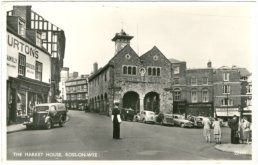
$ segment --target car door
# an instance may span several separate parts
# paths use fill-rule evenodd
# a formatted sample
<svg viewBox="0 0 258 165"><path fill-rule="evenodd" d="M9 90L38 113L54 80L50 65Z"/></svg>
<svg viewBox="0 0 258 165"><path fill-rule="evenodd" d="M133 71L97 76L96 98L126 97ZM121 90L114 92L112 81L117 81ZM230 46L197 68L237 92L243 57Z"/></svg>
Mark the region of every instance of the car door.
<svg viewBox="0 0 258 165"><path fill-rule="evenodd" d="M50 108L50 115L52 122L56 123L57 122L59 121L59 116L57 110L57 106L55 105L51 105Z"/></svg>

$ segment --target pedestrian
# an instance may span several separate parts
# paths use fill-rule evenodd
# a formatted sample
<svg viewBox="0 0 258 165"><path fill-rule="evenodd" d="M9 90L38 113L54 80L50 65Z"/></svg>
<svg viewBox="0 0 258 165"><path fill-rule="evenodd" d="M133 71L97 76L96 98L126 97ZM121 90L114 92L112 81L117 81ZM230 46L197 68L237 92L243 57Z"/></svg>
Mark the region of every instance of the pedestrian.
<svg viewBox="0 0 258 165"><path fill-rule="evenodd" d="M112 111L112 115L111 117L113 124L113 139L120 139L120 126L121 120L119 106L119 102L115 102L114 105L114 107Z"/></svg>
<svg viewBox="0 0 258 165"><path fill-rule="evenodd" d="M238 127L238 122L237 117L235 114L232 119L228 121L228 124L231 129L231 143L234 144L238 144L239 142Z"/></svg>
<svg viewBox="0 0 258 165"><path fill-rule="evenodd" d="M221 134L222 136L221 131L220 123L216 117L214 122L213 120L213 125L212 123L213 128L214 138L216 142L216 144L221 144Z"/></svg>
<svg viewBox="0 0 258 165"><path fill-rule="evenodd" d="M210 140L210 132L211 130L210 129L211 123L209 119L205 117L203 120L203 126L204 124L203 131L203 135L205 138L207 143L210 142L208 143L212 142Z"/></svg>
<svg viewBox="0 0 258 165"><path fill-rule="evenodd" d="M246 144L249 144L250 136L250 122L248 121L246 117L244 117L243 120L244 120L243 127L243 136L244 134L243 139Z"/></svg>
<svg viewBox="0 0 258 165"><path fill-rule="evenodd" d="M242 118L240 119L239 128L239 137L240 143L242 143L243 145L244 141L244 119Z"/></svg>

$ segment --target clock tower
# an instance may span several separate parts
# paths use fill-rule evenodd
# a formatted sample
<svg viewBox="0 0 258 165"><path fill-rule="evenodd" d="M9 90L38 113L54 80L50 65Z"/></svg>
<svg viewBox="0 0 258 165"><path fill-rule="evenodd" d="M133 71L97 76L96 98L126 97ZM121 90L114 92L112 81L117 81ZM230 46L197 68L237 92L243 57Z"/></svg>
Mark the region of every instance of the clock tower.
<svg viewBox="0 0 258 165"><path fill-rule="evenodd" d="M112 40L113 41L115 42L115 54L116 54L128 44L130 45L130 41L133 37L134 36L130 36L123 31L123 28L120 33L116 33L116 34Z"/></svg>

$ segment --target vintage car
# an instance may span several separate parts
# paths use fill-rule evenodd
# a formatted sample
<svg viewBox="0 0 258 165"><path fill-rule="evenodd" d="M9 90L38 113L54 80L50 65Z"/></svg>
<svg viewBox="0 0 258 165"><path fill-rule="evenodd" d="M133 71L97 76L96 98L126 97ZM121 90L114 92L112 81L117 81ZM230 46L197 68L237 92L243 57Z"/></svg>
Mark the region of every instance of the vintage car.
<svg viewBox="0 0 258 165"><path fill-rule="evenodd" d="M127 121L128 120L133 121L134 117L134 110L130 108L122 108L121 113L121 118L122 120L126 120Z"/></svg>
<svg viewBox="0 0 258 165"><path fill-rule="evenodd" d="M45 103L45 104L41 104L35 105L32 115L28 116L26 121L23 123L25 124L27 129L30 129L38 127L44 127L47 129L48 129L52 128L55 124L59 124L60 127L62 127L66 121L67 113L67 109L64 103Z"/></svg>
<svg viewBox="0 0 258 165"><path fill-rule="evenodd" d="M156 118L156 122L162 125L170 125L174 126L174 122L173 115L172 113L166 112L167 113L160 112L157 116Z"/></svg>
<svg viewBox="0 0 258 165"><path fill-rule="evenodd" d="M186 120L184 116L179 114L173 114L173 117L174 123L177 127L178 126L185 128L183 127L189 127L190 128L194 127L194 123L188 120Z"/></svg>
<svg viewBox="0 0 258 165"><path fill-rule="evenodd" d="M203 121L204 117L202 116L192 116L188 117L188 120L194 123L194 127L201 128L203 128Z"/></svg>
<svg viewBox="0 0 258 165"><path fill-rule="evenodd" d="M155 123L155 113L151 111L143 110L145 111L140 111L140 112L137 116L136 122L137 121L145 123Z"/></svg>

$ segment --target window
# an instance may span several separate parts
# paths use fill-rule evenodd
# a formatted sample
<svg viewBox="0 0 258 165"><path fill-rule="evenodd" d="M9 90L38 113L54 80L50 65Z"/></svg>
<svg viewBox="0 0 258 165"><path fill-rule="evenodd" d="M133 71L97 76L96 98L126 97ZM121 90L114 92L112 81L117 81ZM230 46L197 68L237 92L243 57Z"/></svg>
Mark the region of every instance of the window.
<svg viewBox="0 0 258 165"><path fill-rule="evenodd" d="M196 103L197 101L197 91L196 90L192 90L191 93L191 101L192 103Z"/></svg>
<svg viewBox="0 0 258 165"><path fill-rule="evenodd" d="M25 22L24 22L20 20L19 21L18 30L18 34L24 37L25 37Z"/></svg>
<svg viewBox="0 0 258 165"><path fill-rule="evenodd" d="M228 85L224 85L223 88L223 93L225 94L229 94L230 92L230 86Z"/></svg>
<svg viewBox="0 0 258 165"><path fill-rule="evenodd" d="M148 68L148 75L151 75L152 73L152 69L150 68Z"/></svg>
<svg viewBox="0 0 258 165"><path fill-rule="evenodd" d="M160 76L160 68L157 68L157 76Z"/></svg>
<svg viewBox="0 0 258 165"><path fill-rule="evenodd" d="M225 81L229 81L229 73L223 73L223 80Z"/></svg>
<svg viewBox="0 0 258 165"><path fill-rule="evenodd" d="M156 76L156 68L153 68L153 76Z"/></svg>
<svg viewBox="0 0 258 165"><path fill-rule="evenodd" d="M175 74L179 74L180 73L180 69L179 66L174 66L173 69L173 73Z"/></svg>
<svg viewBox="0 0 258 165"><path fill-rule="evenodd" d="M42 63L41 63L37 61L36 60L36 65L35 76L36 80L42 81Z"/></svg>
<svg viewBox="0 0 258 165"><path fill-rule="evenodd" d="M252 93L252 85L247 85L246 89L247 87L247 93L250 94Z"/></svg>
<svg viewBox="0 0 258 165"><path fill-rule="evenodd" d="M148 67L148 75L151 76L160 76L161 74L161 69L158 67Z"/></svg>
<svg viewBox="0 0 258 165"><path fill-rule="evenodd" d="M180 101L181 97L181 91L179 90L175 90L174 93L174 100L176 101Z"/></svg>
<svg viewBox="0 0 258 165"><path fill-rule="evenodd" d="M232 99L228 98L225 98L221 100L221 105L224 106L232 106L233 104L233 103Z"/></svg>
<svg viewBox="0 0 258 165"><path fill-rule="evenodd" d="M136 75L136 70L137 70L136 66L123 66L123 74L126 75ZM105 78L106 80L106 77Z"/></svg>
<svg viewBox="0 0 258 165"><path fill-rule="evenodd" d="M174 84L177 85L179 84L179 78L174 78Z"/></svg>
<svg viewBox="0 0 258 165"><path fill-rule="evenodd" d="M204 85L208 85L208 78L207 77L203 77L202 80L202 84Z"/></svg>
<svg viewBox="0 0 258 165"><path fill-rule="evenodd" d="M206 89L205 88L202 92L202 102L208 102L209 100L208 90Z"/></svg>
<svg viewBox="0 0 258 165"><path fill-rule="evenodd" d="M24 76L25 76L26 64L26 56L21 54L19 54L18 69L18 74Z"/></svg>
<svg viewBox="0 0 258 165"><path fill-rule="evenodd" d="M191 78L191 85L197 85L197 78Z"/></svg>
<svg viewBox="0 0 258 165"><path fill-rule="evenodd" d="M104 77L104 81L107 81L107 77L105 73Z"/></svg>

